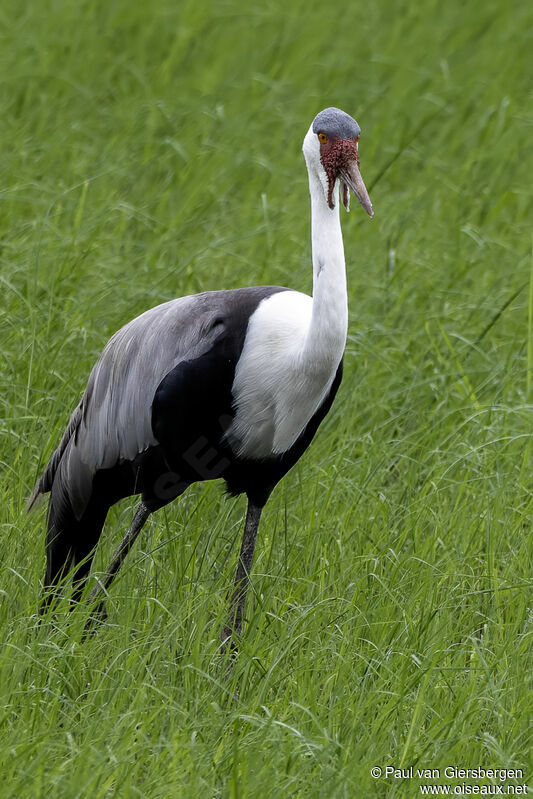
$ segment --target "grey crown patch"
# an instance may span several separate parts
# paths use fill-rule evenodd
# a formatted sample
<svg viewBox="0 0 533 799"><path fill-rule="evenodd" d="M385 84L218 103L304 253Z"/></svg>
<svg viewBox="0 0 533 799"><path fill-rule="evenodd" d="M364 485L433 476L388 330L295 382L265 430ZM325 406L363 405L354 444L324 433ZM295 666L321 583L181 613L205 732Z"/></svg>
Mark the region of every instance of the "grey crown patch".
<svg viewBox="0 0 533 799"><path fill-rule="evenodd" d="M359 125L353 118L343 111L334 107L330 107L320 112L314 119L312 128L314 133L322 132L331 137L335 137L343 139L355 139L359 136L361 131Z"/></svg>

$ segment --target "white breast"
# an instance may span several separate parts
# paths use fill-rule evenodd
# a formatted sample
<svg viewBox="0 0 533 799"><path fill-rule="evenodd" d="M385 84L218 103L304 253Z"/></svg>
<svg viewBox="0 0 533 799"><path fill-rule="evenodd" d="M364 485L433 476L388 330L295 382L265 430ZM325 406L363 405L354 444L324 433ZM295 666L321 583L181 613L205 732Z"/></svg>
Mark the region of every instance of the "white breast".
<svg viewBox="0 0 533 799"><path fill-rule="evenodd" d="M312 312L312 298L295 290L278 293L262 301L250 319L242 353L237 365L232 391L236 411L234 420L226 435L234 453L239 456L259 459L283 453L293 445L329 392L344 349L345 336L329 338L325 347L309 340L308 334Z"/></svg>

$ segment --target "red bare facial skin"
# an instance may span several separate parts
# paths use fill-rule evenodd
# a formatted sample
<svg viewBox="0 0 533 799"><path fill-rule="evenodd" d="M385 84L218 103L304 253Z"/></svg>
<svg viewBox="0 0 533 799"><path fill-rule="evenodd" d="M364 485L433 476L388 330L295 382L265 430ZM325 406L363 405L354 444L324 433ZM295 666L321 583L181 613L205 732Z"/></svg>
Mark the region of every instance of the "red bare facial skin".
<svg viewBox="0 0 533 799"><path fill-rule="evenodd" d="M326 142L320 142L320 158L328 179L328 204L331 209L334 209L333 196L334 185L340 170L346 163L355 161L359 167L359 157L356 140L350 139L330 139Z"/></svg>

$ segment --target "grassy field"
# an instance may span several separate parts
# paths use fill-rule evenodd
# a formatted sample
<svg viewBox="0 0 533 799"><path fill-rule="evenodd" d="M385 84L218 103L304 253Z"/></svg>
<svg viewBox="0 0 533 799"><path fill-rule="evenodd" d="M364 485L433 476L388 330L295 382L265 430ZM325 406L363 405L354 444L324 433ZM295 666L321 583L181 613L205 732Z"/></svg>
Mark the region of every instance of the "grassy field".
<svg viewBox="0 0 533 799"><path fill-rule="evenodd" d="M374 766L521 768L527 777L531 704L533 458L532 57L533 10L526 2L329 3L273 0L250 6L236 2L25 1L2 6L0 166L1 325L0 688L1 797L29 797L266 797L408 797L420 795L418 779L371 778ZM354 114L361 126L361 168L376 211L372 223L358 206L343 218L350 296L350 326L344 380L338 399L311 449L276 490L266 510L260 532L242 650L231 667L217 647L237 554L245 501L226 498L217 483L194 486L179 502L153 517L112 591L109 620L90 640L81 640L86 611L81 607L38 626L36 612L44 563L44 508L26 517L25 501L83 389L91 367L108 337L128 319L166 299L200 290L268 283L311 291L308 189L300 143L315 113L330 104ZM132 517L133 499L113 508L96 563L101 570Z"/></svg>

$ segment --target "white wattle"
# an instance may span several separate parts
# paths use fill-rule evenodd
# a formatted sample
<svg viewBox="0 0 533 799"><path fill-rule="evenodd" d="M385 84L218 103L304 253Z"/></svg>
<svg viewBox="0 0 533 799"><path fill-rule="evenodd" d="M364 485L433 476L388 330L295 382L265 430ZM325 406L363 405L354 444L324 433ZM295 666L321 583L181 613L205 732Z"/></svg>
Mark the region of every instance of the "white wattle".
<svg viewBox="0 0 533 799"><path fill-rule="evenodd" d="M242 353L237 366L232 389L236 411L234 420L227 434L232 449L238 456L258 459L281 454L293 445L328 394L344 351L348 319L345 262L339 214L338 187L334 190L335 208L330 210L327 202L316 137L310 129L304 142L304 152L308 168L311 199L312 254L313 264L313 297L294 291L279 292L262 301L250 319Z"/></svg>

